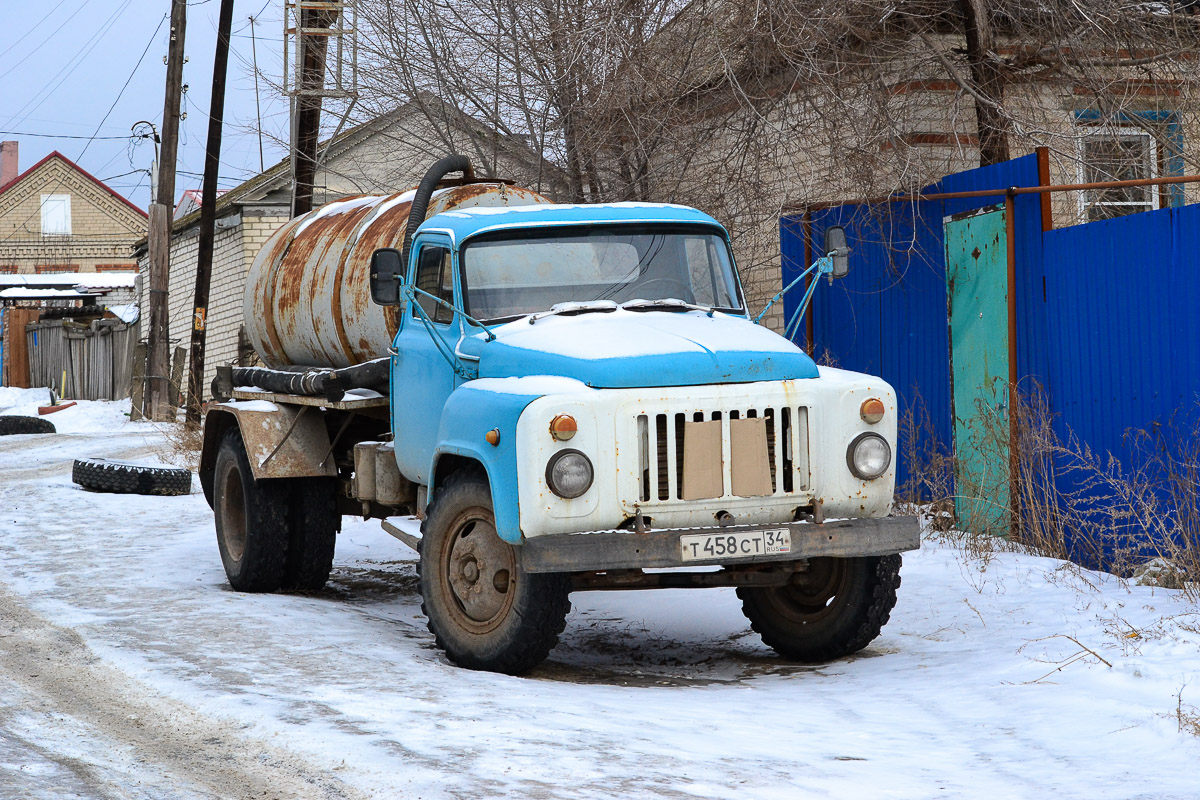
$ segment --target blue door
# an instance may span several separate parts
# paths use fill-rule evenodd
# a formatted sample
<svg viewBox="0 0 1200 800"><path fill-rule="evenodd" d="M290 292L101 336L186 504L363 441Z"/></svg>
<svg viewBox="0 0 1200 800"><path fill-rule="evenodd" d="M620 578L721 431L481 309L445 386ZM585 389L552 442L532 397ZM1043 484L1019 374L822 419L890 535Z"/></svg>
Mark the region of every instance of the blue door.
<svg viewBox="0 0 1200 800"><path fill-rule="evenodd" d="M400 326L394 342L391 375L392 414L396 456L401 473L410 480L425 485L429 483L429 471L445 402L460 380L432 337L437 335L452 352L460 336L459 322L451 310L427 297L418 296L417 301L402 308ZM408 280L417 288L436 296L449 303L455 303L455 287L453 250L448 238L424 235L415 240ZM422 319L416 308L418 303L427 320Z"/></svg>

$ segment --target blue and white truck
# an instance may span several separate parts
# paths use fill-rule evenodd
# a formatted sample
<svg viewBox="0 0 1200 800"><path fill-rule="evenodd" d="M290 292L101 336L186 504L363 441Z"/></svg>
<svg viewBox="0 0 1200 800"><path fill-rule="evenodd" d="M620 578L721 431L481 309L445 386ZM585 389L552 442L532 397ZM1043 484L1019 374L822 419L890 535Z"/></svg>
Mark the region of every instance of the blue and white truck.
<svg viewBox="0 0 1200 800"><path fill-rule="evenodd" d="M463 667L521 674L545 660L564 628L571 591L735 587L750 625L783 657L808 662L832 660L864 648L879 633L896 601L902 552L920 546L916 519L891 516L898 409L894 390L879 378L819 366L792 342L751 320L726 231L713 217L683 206L635 203L560 205L504 182L475 178L465 157L451 156L436 163L416 190L389 197L349 198L288 222L264 247L249 275L244 310L248 335L265 366L220 369L205 419L200 479L215 514L219 549L231 585L239 591L318 590L328 579L342 515L380 518L385 529L418 550L421 597L429 628L450 660ZM845 270L845 244L813 266L813 277Z"/></svg>

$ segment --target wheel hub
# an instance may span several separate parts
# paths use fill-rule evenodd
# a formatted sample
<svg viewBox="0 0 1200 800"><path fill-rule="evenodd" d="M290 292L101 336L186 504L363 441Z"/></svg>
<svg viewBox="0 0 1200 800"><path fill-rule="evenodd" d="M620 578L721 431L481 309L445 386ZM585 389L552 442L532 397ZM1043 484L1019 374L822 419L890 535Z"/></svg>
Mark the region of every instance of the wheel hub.
<svg viewBox="0 0 1200 800"><path fill-rule="evenodd" d="M467 521L458 528L451 541L447 569L450 590L457 605L472 623L486 625L502 618L510 603L510 589L515 560L511 547L500 539L490 521L476 518Z"/></svg>

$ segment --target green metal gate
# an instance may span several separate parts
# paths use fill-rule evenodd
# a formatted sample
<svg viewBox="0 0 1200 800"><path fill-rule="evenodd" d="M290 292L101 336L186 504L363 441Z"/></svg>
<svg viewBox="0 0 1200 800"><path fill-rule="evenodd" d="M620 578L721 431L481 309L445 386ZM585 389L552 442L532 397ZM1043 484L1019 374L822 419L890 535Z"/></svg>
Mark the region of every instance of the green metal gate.
<svg viewBox="0 0 1200 800"><path fill-rule="evenodd" d="M1010 521L1009 381L1010 371L1008 253L1005 208L1001 206L948 217L944 222L949 329L951 393L956 460L956 512L961 529L977 533L1008 534Z"/></svg>

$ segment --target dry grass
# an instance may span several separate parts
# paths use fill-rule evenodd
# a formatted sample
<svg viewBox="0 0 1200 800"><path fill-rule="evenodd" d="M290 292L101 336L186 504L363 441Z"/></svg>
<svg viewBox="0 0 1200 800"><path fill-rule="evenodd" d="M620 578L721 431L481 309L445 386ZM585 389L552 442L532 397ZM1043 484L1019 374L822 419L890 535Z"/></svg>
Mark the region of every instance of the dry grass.
<svg viewBox="0 0 1200 800"><path fill-rule="evenodd" d="M1181 696L1186 685L1177 692L1177 706L1175 712L1179 733L1186 733L1200 738L1200 710L1193 706L1184 704Z"/></svg>
<svg viewBox="0 0 1200 800"><path fill-rule="evenodd" d="M176 466L186 468L194 472L198 471L203 440L203 429L187 427L183 422L158 423L154 427L162 434L163 443L156 449L156 453L163 462Z"/></svg>
<svg viewBox="0 0 1200 800"><path fill-rule="evenodd" d="M956 462L939 440L927 410L919 396L901 418L899 449L909 466L909 478L897 487L898 507L911 509L919 506L933 532L962 531L957 543L985 564L996 551L1016 549L1065 560L1169 588L1180 588L1191 600L1200 600L1200 426L1197 414L1177 414L1169 421L1126 433L1123 458L1095 452L1068 430L1061 436L1042 390L1020 392L1012 406L1013 420L994 411L996 404L982 404L971 425L972 458L968 470L959 469L955 482ZM1015 440L1015 480L1010 481L1009 440ZM1012 491L1014 513L1002 502Z"/></svg>

